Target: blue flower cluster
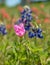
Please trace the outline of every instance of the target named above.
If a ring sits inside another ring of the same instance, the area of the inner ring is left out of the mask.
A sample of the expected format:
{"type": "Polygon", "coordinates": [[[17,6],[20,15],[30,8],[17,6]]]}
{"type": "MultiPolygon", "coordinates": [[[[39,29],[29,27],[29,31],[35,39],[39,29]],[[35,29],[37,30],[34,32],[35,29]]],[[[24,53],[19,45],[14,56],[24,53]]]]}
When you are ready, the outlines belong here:
{"type": "Polygon", "coordinates": [[[6,28],[4,24],[0,24],[0,34],[5,35],[7,34],[7,32],[6,28]]]}
{"type": "Polygon", "coordinates": [[[32,15],[32,11],[28,9],[24,9],[21,13],[21,16],[23,20],[25,19],[29,22],[33,19],[31,13],[32,15]]]}
{"type": "Polygon", "coordinates": [[[33,18],[32,15],[32,11],[31,10],[27,5],[21,13],[21,17],[23,22],[24,22],[25,26],[25,30],[28,31],[29,31],[31,27],[30,23],[33,18]]]}
{"type": "Polygon", "coordinates": [[[39,38],[43,38],[42,31],[40,28],[35,28],[37,29],[33,29],[31,30],[33,31],[28,33],[29,38],[38,37],[39,38]]]}
{"type": "Polygon", "coordinates": [[[18,20],[18,23],[22,23],[20,22],[24,23],[25,29],[27,32],[28,30],[28,34],[29,38],[38,37],[39,38],[43,38],[42,31],[40,28],[33,28],[30,23],[33,18],[32,16],[32,12],[30,8],[29,8],[27,5],[21,13],[21,19],[18,20]]]}

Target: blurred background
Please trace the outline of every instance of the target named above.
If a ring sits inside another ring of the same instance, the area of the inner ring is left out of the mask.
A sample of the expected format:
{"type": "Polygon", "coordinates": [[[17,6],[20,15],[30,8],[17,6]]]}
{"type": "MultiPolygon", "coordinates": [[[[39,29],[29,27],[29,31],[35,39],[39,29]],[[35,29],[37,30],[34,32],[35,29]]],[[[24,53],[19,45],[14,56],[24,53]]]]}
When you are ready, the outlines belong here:
{"type": "Polygon", "coordinates": [[[50,0],[0,0],[0,5],[3,4],[9,7],[13,7],[20,4],[23,5],[25,5],[31,2],[43,2],[50,1],[50,0]]]}

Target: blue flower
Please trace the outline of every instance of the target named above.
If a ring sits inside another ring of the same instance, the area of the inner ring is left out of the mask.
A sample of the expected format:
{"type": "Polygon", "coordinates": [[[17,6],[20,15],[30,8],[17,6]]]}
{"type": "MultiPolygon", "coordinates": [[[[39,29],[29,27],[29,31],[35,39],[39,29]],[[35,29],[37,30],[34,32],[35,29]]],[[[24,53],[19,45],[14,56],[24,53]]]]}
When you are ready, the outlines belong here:
{"type": "Polygon", "coordinates": [[[41,33],[42,31],[39,27],[37,30],[38,33],[41,33]]]}
{"type": "Polygon", "coordinates": [[[26,22],[25,25],[25,30],[28,31],[29,31],[31,26],[30,23],[26,22]]]}
{"type": "Polygon", "coordinates": [[[33,19],[32,15],[28,13],[27,15],[26,13],[27,18],[26,16],[27,21],[29,21],[29,22],[33,19]]]}
{"type": "Polygon", "coordinates": [[[32,30],[34,35],[39,38],[43,38],[42,31],[40,28],[33,28],[32,30]]]}
{"type": "Polygon", "coordinates": [[[33,18],[31,14],[33,12],[30,10],[23,10],[23,12],[21,12],[21,18],[24,19],[26,19],[29,23],[33,18]]]}
{"type": "Polygon", "coordinates": [[[34,18],[29,14],[24,14],[26,15],[22,15],[21,17],[24,21],[25,18],[28,22],[32,22],[30,21],[34,18]]]}
{"type": "Polygon", "coordinates": [[[5,26],[3,25],[1,25],[0,28],[0,34],[5,35],[7,34],[7,31],[5,26]]]}
{"type": "Polygon", "coordinates": [[[24,19],[27,17],[26,15],[22,15],[21,18],[24,19]]]}
{"type": "Polygon", "coordinates": [[[29,9],[24,9],[22,13],[21,11],[21,17],[24,22],[26,32],[27,30],[28,32],[28,34],[29,38],[38,37],[39,38],[43,38],[42,31],[40,28],[33,28],[31,32],[30,29],[31,31],[31,27],[30,23],[33,18],[31,14],[32,14],[32,11],[29,9]],[[29,33],[29,31],[30,31],[30,32],[29,33]]]}
{"type": "Polygon", "coordinates": [[[25,14],[26,12],[24,9],[21,13],[21,15],[25,14]]]}
{"type": "Polygon", "coordinates": [[[32,33],[34,32],[28,32],[29,39],[30,38],[32,38],[36,35],[32,33]]]}
{"type": "Polygon", "coordinates": [[[43,35],[39,33],[37,35],[38,38],[43,38],[43,35]]]}
{"type": "Polygon", "coordinates": [[[28,17],[27,20],[29,22],[31,22],[32,18],[33,17],[28,17]]]}
{"type": "Polygon", "coordinates": [[[28,31],[30,30],[30,26],[28,25],[29,26],[25,26],[25,30],[28,31]]]}

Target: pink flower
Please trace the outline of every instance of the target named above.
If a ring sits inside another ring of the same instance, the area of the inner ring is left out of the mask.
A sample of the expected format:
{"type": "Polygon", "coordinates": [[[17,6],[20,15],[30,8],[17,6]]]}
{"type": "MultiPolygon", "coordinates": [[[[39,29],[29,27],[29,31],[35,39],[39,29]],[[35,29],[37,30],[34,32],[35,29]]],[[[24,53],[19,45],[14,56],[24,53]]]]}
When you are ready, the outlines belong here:
{"type": "Polygon", "coordinates": [[[21,37],[25,34],[24,24],[22,23],[18,25],[14,25],[14,29],[16,34],[17,35],[21,37]]]}

